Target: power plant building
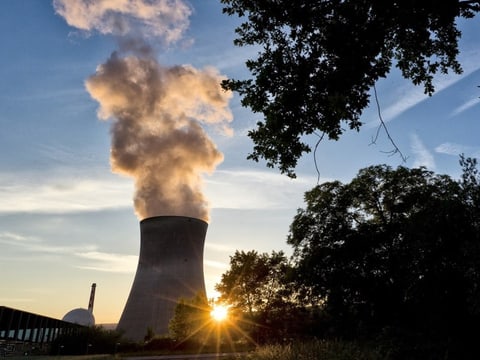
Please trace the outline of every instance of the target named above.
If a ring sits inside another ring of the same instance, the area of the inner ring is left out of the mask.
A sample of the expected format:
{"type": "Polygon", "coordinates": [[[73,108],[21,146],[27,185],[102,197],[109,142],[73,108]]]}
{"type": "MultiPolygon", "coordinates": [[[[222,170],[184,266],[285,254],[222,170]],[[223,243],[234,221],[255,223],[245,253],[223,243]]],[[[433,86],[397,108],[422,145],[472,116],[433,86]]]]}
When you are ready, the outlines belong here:
{"type": "Polygon", "coordinates": [[[41,345],[50,343],[55,340],[58,336],[65,334],[76,334],[81,330],[82,326],[53,318],[25,311],[4,306],[0,306],[0,344],[5,346],[4,352],[9,344],[24,343],[36,344],[41,345]]]}
{"type": "Polygon", "coordinates": [[[77,308],[70,311],[66,314],[64,316],[62,319],[64,321],[77,324],[84,326],[91,326],[95,325],[95,319],[93,313],[94,301],[95,297],[96,283],[93,283],[91,287],[90,298],[89,297],[88,309],[81,308],[77,308]]]}
{"type": "Polygon", "coordinates": [[[144,219],[140,223],[141,242],[139,260],[136,273],[128,299],[120,319],[117,329],[122,330],[126,338],[137,341],[143,340],[149,329],[160,336],[168,333],[168,325],[174,314],[175,306],[180,298],[189,299],[200,293],[206,295],[203,270],[203,256],[204,244],[208,225],[205,221],[190,217],[176,216],[159,216],[144,219]]]}

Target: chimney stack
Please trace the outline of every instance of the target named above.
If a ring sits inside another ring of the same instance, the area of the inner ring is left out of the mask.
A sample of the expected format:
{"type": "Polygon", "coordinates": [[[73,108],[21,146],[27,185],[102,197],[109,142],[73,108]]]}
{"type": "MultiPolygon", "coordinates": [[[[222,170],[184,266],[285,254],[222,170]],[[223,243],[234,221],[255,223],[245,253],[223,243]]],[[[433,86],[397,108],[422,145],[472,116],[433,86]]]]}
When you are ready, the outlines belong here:
{"type": "Polygon", "coordinates": [[[91,287],[91,291],[88,306],[88,311],[91,313],[93,313],[94,301],[95,297],[96,283],[93,283],[91,287]]]}

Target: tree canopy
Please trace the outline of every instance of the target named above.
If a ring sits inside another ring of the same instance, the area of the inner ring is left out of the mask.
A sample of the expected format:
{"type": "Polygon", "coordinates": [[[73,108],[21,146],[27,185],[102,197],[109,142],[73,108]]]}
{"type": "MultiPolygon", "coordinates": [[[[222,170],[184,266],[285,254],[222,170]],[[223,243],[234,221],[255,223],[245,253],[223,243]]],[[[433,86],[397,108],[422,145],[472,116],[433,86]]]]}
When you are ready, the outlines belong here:
{"type": "Polygon", "coordinates": [[[289,336],[293,326],[299,326],[293,299],[294,295],[294,287],[288,277],[291,267],[286,256],[282,252],[260,253],[253,251],[236,251],[234,255],[230,257],[230,269],[222,275],[221,281],[216,285],[216,289],[221,295],[219,300],[232,306],[231,311],[237,314],[238,328],[256,343],[263,342],[268,339],[271,341],[289,336]]]}
{"type": "Polygon", "coordinates": [[[288,260],[282,252],[265,253],[237,251],[230,259],[230,269],[224,273],[216,288],[221,294],[221,300],[240,313],[251,326],[241,329],[258,342],[282,341],[286,339],[327,338],[372,342],[391,359],[447,359],[480,358],[477,342],[480,335],[480,172],[477,167],[477,159],[461,157],[462,174],[458,180],[422,168],[391,167],[386,165],[371,166],[363,169],[347,184],[336,181],[322,183],[305,193],[305,208],[299,209],[291,224],[287,241],[293,248],[293,256],[288,260]]]}
{"type": "Polygon", "coordinates": [[[210,322],[210,314],[211,308],[205,295],[205,294],[200,293],[191,299],[179,299],[175,307],[174,315],[169,324],[170,336],[174,339],[180,342],[185,342],[187,341],[203,343],[209,334],[208,326],[210,322]]]}
{"type": "Polygon", "coordinates": [[[251,315],[255,312],[270,307],[277,301],[278,291],[283,285],[282,281],[286,272],[289,267],[287,257],[281,252],[272,252],[272,254],[263,253],[261,254],[255,251],[236,251],[234,255],[230,257],[230,269],[222,275],[221,282],[216,285],[216,290],[222,294],[220,300],[230,304],[237,308],[241,309],[251,315]]]}
{"type": "Polygon", "coordinates": [[[254,160],[265,159],[269,167],[278,166],[281,172],[293,177],[298,158],[312,150],[302,137],[314,133],[327,135],[329,139],[337,140],[344,131],[344,126],[357,130],[361,127],[361,114],[369,103],[370,91],[378,80],[387,76],[393,66],[399,68],[403,76],[417,85],[423,85],[427,94],[434,93],[433,78],[436,73],[461,72],[461,67],[457,60],[459,39],[461,35],[456,22],[458,18],[472,18],[480,9],[480,1],[447,0],[443,1],[427,0],[417,1],[369,0],[222,0],[225,14],[238,16],[247,20],[236,29],[237,37],[235,44],[239,46],[254,45],[260,48],[257,58],[248,60],[246,64],[252,75],[251,79],[242,80],[230,79],[223,82],[224,88],[238,92],[242,98],[242,105],[249,108],[255,113],[263,113],[263,118],[249,134],[255,144],[249,158],[254,160]]]}
{"type": "Polygon", "coordinates": [[[332,320],[331,330],[342,336],[369,336],[394,332],[388,336],[413,339],[419,343],[436,345],[438,351],[449,351],[452,358],[461,358],[458,352],[464,351],[466,343],[477,336],[480,317],[480,221],[480,179],[474,160],[462,158],[463,174],[461,181],[456,181],[445,175],[437,175],[425,169],[390,168],[384,165],[365,168],[347,185],[337,181],[321,184],[305,194],[306,208],[298,211],[291,226],[288,242],[294,247],[299,284],[310,291],[303,295],[309,303],[320,303],[332,320]]]}

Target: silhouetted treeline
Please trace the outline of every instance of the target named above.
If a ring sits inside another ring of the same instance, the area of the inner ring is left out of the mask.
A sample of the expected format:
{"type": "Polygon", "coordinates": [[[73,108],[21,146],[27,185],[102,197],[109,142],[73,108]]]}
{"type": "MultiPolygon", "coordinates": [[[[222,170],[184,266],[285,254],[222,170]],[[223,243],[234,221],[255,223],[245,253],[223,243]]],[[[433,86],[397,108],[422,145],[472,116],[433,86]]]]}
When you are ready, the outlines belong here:
{"type": "Polygon", "coordinates": [[[350,183],[330,182],[319,185],[305,194],[306,207],[299,210],[290,227],[288,242],[295,249],[291,260],[282,253],[237,252],[231,257],[230,268],[223,276],[217,287],[223,301],[230,303],[240,313],[238,325],[255,343],[286,342],[296,339],[333,338],[359,341],[380,346],[391,359],[461,359],[476,358],[479,353],[476,342],[480,335],[480,182],[476,160],[462,157],[460,161],[463,173],[459,181],[445,175],[438,175],[425,169],[391,168],[387,166],[372,166],[361,170],[350,183]]]}

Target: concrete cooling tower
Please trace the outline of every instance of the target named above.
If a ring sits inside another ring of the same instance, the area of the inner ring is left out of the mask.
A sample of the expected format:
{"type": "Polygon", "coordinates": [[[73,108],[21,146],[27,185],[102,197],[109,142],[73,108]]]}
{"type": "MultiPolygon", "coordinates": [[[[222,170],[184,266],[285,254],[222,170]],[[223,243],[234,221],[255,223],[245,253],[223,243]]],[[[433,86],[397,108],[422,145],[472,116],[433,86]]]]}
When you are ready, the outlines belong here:
{"type": "Polygon", "coordinates": [[[168,324],[174,314],[174,309],[179,298],[190,299],[200,292],[205,294],[205,287],[203,269],[203,250],[208,224],[201,220],[189,217],[175,216],[161,216],[143,219],[140,223],[141,239],[140,254],[137,270],[129,296],[118,325],[117,329],[123,331],[125,337],[135,341],[143,340],[147,333],[147,329],[151,329],[155,334],[163,335],[168,333],[168,324]]]}

